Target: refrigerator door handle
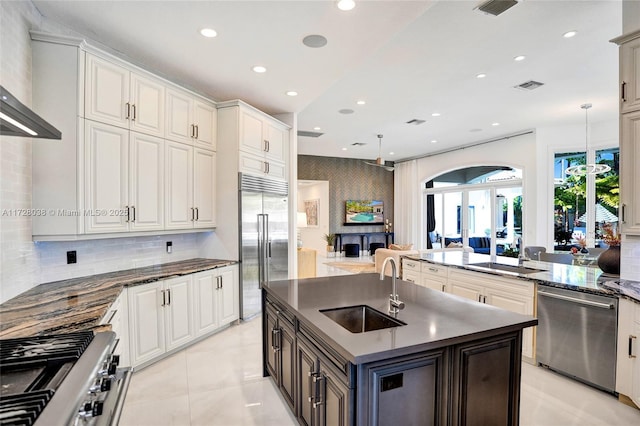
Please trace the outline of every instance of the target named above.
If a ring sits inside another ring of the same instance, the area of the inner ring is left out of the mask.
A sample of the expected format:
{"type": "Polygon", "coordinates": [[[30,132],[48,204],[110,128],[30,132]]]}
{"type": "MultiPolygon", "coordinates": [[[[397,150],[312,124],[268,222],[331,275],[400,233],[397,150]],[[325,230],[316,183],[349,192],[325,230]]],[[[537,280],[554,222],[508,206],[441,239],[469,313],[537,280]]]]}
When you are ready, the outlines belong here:
{"type": "Polygon", "coordinates": [[[264,248],[265,241],[264,230],[264,214],[257,214],[257,220],[258,242],[258,277],[260,287],[265,280],[264,268],[263,263],[265,246],[264,248]]]}
{"type": "Polygon", "coordinates": [[[265,219],[264,222],[264,239],[265,244],[264,251],[263,263],[265,282],[269,282],[269,268],[268,259],[270,256],[271,249],[270,248],[269,224],[269,214],[264,214],[265,219]]]}

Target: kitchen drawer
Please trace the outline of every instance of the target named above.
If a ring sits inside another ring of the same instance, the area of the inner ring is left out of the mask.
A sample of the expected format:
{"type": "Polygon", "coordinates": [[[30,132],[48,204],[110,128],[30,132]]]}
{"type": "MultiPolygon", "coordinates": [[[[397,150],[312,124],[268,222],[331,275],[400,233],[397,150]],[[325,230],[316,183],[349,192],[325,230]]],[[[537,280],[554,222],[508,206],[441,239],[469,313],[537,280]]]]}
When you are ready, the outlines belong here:
{"type": "Polygon", "coordinates": [[[408,270],[404,269],[406,270],[403,270],[403,274],[402,279],[405,281],[411,282],[416,284],[420,284],[421,282],[421,275],[419,271],[408,270]]]}
{"type": "Polygon", "coordinates": [[[425,274],[433,275],[444,278],[448,277],[448,272],[449,268],[445,266],[426,262],[422,262],[421,272],[425,274]]]}
{"type": "Polygon", "coordinates": [[[421,261],[419,261],[408,259],[402,259],[402,265],[403,271],[408,271],[410,270],[415,271],[419,273],[420,271],[421,265],[420,267],[421,261]]]}

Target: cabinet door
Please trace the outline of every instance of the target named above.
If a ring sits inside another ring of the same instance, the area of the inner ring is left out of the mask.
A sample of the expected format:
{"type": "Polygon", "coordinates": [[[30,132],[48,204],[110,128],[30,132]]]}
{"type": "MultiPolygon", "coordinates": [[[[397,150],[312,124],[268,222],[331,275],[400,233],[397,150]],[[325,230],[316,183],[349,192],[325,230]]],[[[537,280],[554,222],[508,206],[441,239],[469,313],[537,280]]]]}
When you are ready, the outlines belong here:
{"type": "Polygon", "coordinates": [[[86,178],[85,209],[82,213],[85,217],[86,233],[94,233],[125,232],[129,227],[127,210],[128,202],[128,184],[129,130],[86,120],[85,125],[85,174],[86,178]]]}
{"type": "Polygon", "coordinates": [[[220,281],[220,288],[217,290],[218,294],[219,324],[224,326],[239,318],[239,291],[238,268],[237,266],[230,266],[219,271],[220,281]]]}
{"type": "MultiPolygon", "coordinates": [[[[485,303],[513,312],[525,315],[533,315],[533,297],[520,295],[505,291],[501,291],[490,287],[486,287],[485,292],[486,298],[485,303]]],[[[530,327],[523,330],[522,347],[522,354],[527,357],[534,358],[533,347],[533,328],[530,327]]]]}
{"type": "Polygon", "coordinates": [[[137,366],[158,356],[165,352],[165,337],[164,314],[162,306],[162,296],[161,291],[163,282],[128,287],[129,307],[130,346],[131,362],[131,366],[137,366]]]}
{"type": "Polygon", "coordinates": [[[277,322],[277,312],[269,305],[267,305],[265,315],[265,338],[267,346],[266,349],[266,366],[269,373],[272,377],[275,383],[279,386],[278,351],[279,332],[277,322]]]}
{"type": "Polygon", "coordinates": [[[293,327],[283,319],[279,319],[280,339],[279,345],[280,347],[280,386],[282,394],[292,410],[295,410],[295,401],[294,397],[295,393],[295,333],[293,327]]]}
{"type": "Polygon", "coordinates": [[[331,371],[325,368],[321,362],[321,380],[318,388],[320,393],[319,398],[321,398],[321,404],[319,407],[320,420],[319,425],[332,425],[345,426],[349,424],[349,389],[340,381],[336,377],[331,371]]]}
{"type": "Polygon", "coordinates": [[[283,163],[272,161],[266,161],[266,173],[270,179],[286,180],[286,165],[283,163]]]}
{"type": "Polygon", "coordinates": [[[194,103],[194,125],[196,126],[195,131],[195,145],[211,150],[216,150],[217,115],[217,111],[215,107],[209,103],[197,100],[194,103]]]}
{"type": "Polygon", "coordinates": [[[263,158],[266,147],[266,143],[263,137],[263,118],[252,112],[240,109],[240,121],[241,125],[240,132],[240,143],[239,150],[259,155],[263,158]]]}
{"type": "MultiPolygon", "coordinates": [[[[634,331],[630,341],[632,357],[632,393],[631,398],[638,407],[640,407],[640,357],[640,322],[635,322],[633,328],[634,331]]],[[[636,304],[635,310],[640,313],[640,307],[636,304]]]]}
{"type": "Polygon", "coordinates": [[[194,337],[191,309],[191,301],[192,279],[191,275],[187,275],[164,281],[164,294],[163,299],[166,318],[165,324],[166,330],[166,349],[169,350],[180,346],[190,341],[194,337]]]}
{"type": "Polygon", "coordinates": [[[266,174],[267,168],[267,163],[262,156],[254,155],[246,153],[247,152],[239,151],[239,171],[243,173],[254,175],[263,176],[266,174]]]}
{"type": "Polygon", "coordinates": [[[127,104],[129,100],[129,88],[130,72],[124,68],[87,53],[86,58],[85,110],[86,118],[113,125],[128,128],[131,109],[127,104]]]}
{"type": "Polygon", "coordinates": [[[286,157],[288,141],[288,130],[273,124],[266,124],[267,135],[266,136],[266,157],[277,162],[286,162],[286,157]]]}
{"type": "Polygon", "coordinates": [[[195,209],[195,216],[194,227],[199,228],[208,228],[216,226],[216,195],[215,191],[216,185],[216,152],[195,148],[193,161],[194,165],[193,184],[194,197],[193,206],[195,209]]]}
{"type": "Polygon", "coordinates": [[[635,303],[624,298],[620,298],[618,308],[617,352],[616,373],[616,384],[615,388],[616,392],[632,398],[633,394],[633,385],[634,367],[637,362],[633,355],[638,353],[638,339],[640,335],[634,333],[634,325],[635,303]],[[636,336],[635,340],[632,336],[636,336]]]}
{"type": "Polygon", "coordinates": [[[623,84],[623,90],[621,102],[621,112],[624,113],[635,110],[640,109],[640,38],[628,42],[622,45],[620,49],[620,66],[621,84],[623,84]]]}
{"type": "Polygon", "coordinates": [[[194,274],[193,278],[194,290],[195,331],[195,335],[203,335],[218,328],[219,325],[218,320],[218,275],[213,271],[206,271],[194,274]]]}
{"type": "Polygon", "coordinates": [[[636,189],[634,192],[634,185],[640,181],[640,110],[632,113],[622,114],[621,122],[620,171],[620,183],[621,197],[620,201],[621,207],[620,216],[622,233],[627,234],[640,235],[640,195],[636,189]]]}
{"type": "Polygon", "coordinates": [[[421,285],[428,288],[439,291],[446,292],[447,290],[447,282],[446,278],[441,277],[423,273],[421,276],[421,285]]]}
{"type": "Polygon", "coordinates": [[[191,144],[193,144],[193,138],[194,132],[192,115],[193,105],[193,99],[187,93],[167,88],[166,95],[167,102],[166,107],[166,122],[165,137],[170,140],[191,144]]]}
{"type": "Polygon", "coordinates": [[[162,230],[164,226],[164,165],[165,141],[160,138],[131,132],[130,148],[130,169],[129,178],[130,188],[129,192],[130,216],[130,230],[162,230]]]}
{"type": "Polygon", "coordinates": [[[298,367],[296,384],[297,384],[298,401],[296,415],[300,424],[308,426],[317,424],[315,417],[316,410],[313,406],[314,398],[316,394],[315,388],[316,383],[312,380],[318,373],[318,366],[317,357],[313,351],[299,337],[296,346],[296,360],[298,367]]]}
{"type": "Polygon", "coordinates": [[[160,137],[164,137],[165,109],[165,88],[161,82],[152,78],[132,73],[131,78],[130,119],[130,129],[135,131],[160,137]]]}
{"type": "Polygon", "coordinates": [[[420,284],[421,282],[421,278],[420,273],[413,270],[407,270],[403,268],[402,276],[402,280],[414,283],[415,284],[420,284]]]}
{"type": "Polygon", "coordinates": [[[468,283],[450,279],[448,284],[450,290],[452,294],[466,298],[477,302],[481,302],[483,287],[468,283]]]}
{"type": "Polygon", "coordinates": [[[182,144],[167,141],[165,159],[166,163],[165,174],[165,229],[182,229],[193,228],[194,213],[192,201],[193,197],[193,148],[182,144]]]}

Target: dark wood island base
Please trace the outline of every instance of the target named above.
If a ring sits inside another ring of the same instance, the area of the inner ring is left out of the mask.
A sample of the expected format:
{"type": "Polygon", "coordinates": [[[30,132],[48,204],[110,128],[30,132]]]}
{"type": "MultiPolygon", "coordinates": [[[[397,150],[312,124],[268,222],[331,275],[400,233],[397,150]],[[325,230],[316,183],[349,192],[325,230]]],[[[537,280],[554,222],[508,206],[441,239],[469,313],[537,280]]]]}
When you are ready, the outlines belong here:
{"type": "Polygon", "coordinates": [[[380,282],[375,274],[362,274],[357,276],[334,277],[273,282],[263,289],[263,345],[264,375],[271,375],[300,425],[518,425],[519,416],[522,329],[537,323],[535,318],[511,313],[399,281],[399,295],[407,307],[396,316],[407,325],[362,333],[350,333],[320,313],[320,309],[365,304],[384,313],[391,281],[380,282]]]}

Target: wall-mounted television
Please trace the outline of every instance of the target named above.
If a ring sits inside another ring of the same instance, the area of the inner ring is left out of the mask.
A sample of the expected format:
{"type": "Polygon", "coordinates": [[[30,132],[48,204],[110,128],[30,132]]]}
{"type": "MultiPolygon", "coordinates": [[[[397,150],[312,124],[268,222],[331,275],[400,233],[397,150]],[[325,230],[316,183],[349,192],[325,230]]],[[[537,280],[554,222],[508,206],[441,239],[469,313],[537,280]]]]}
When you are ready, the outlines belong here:
{"type": "Polygon", "coordinates": [[[347,200],[345,203],[345,225],[380,225],[384,224],[384,219],[383,215],[384,207],[383,201],[377,200],[347,200]]]}

